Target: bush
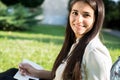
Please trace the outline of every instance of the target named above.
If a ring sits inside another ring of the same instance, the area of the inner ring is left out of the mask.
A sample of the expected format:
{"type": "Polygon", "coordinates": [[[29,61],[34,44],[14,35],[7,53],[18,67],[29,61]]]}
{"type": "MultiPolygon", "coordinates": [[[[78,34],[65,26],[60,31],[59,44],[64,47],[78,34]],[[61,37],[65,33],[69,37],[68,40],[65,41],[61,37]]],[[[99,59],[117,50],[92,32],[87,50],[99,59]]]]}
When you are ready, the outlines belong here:
{"type": "Polygon", "coordinates": [[[25,7],[24,9],[21,5],[15,5],[10,7],[6,7],[3,5],[5,8],[4,9],[0,9],[0,13],[1,11],[0,16],[0,29],[3,30],[12,30],[21,29],[19,30],[23,29],[27,29],[26,23],[25,25],[24,22],[25,24],[25,19],[24,18],[28,15],[28,11],[25,7]]]}
{"type": "Polygon", "coordinates": [[[45,1],[43,0],[20,0],[20,2],[23,6],[31,8],[34,8],[39,6],[45,1]]]}
{"type": "Polygon", "coordinates": [[[120,26],[119,28],[120,22],[119,24],[120,18],[120,1],[116,2],[112,0],[104,0],[105,8],[105,19],[104,26],[107,28],[120,30],[120,26]]]}
{"type": "Polygon", "coordinates": [[[41,14],[41,10],[37,10],[33,12],[32,12],[30,8],[27,8],[23,6],[20,4],[18,4],[11,6],[8,7],[1,3],[0,4],[0,13],[1,11],[0,16],[0,29],[3,30],[24,30],[30,28],[27,26],[31,26],[29,25],[31,22],[35,22],[37,21],[33,18],[36,16],[41,14]]]}
{"type": "Polygon", "coordinates": [[[7,7],[8,6],[14,5],[20,3],[25,7],[34,8],[39,6],[45,1],[43,0],[1,0],[3,4],[4,3],[7,7]]]}
{"type": "Polygon", "coordinates": [[[15,5],[15,4],[19,3],[19,0],[1,0],[2,2],[3,3],[7,6],[15,5]]]}

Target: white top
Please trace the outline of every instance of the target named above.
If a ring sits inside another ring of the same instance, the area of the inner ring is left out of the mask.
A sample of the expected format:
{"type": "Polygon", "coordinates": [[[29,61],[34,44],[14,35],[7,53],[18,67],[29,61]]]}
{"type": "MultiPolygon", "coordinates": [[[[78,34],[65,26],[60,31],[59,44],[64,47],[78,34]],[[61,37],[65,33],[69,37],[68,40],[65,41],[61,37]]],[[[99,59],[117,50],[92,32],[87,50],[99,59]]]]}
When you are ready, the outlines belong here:
{"type": "MultiPolygon", "coordinates": [[[[112,65],[112,61],[108,50],[107,49],[101,42],[98,37],[95,37],[94,39],[90,41],[88,45],[86,46],[85,53],[84,53],[81,67],[82,75],[82,80],[110,80],[110,70],[112,65]]],[[[63,63],[58,67],[56,71],[56,75],[54,79],[55,80],[63,80],[62,78],[62,74],[65,68],[66,64],[66,62],[63,63]]],[[[72,50],[73,50],[75,46],[73,45],[75,44],[73,44],[70,51],[69,54],[71,51],[72,50]]],[[[77,41],[76,43],[78,43],[77,41]]]]}

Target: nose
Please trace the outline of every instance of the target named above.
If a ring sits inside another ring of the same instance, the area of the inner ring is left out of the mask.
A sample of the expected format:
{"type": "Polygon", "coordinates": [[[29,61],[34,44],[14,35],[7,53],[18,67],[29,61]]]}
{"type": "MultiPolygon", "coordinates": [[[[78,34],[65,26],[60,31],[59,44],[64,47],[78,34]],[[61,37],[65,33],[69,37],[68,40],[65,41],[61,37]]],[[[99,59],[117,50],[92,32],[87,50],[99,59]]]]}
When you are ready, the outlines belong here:
{"type": "Polygon", "coordinates": [[[76,21],[80,23],[84,22],[83,21],[83,19],[82,15],[78,15],[80,16],[77,16],[77,20],[76,21]]]}

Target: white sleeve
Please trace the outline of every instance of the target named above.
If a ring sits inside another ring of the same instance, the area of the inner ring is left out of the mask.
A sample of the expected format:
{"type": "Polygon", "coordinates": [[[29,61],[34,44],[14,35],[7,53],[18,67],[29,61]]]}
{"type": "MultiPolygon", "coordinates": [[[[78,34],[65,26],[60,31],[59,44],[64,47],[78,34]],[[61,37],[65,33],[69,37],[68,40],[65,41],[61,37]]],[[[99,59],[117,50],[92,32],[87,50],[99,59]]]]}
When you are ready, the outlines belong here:
{"type": "Polygon", "coordinates": [[[111,59],[109,55],[108,55],[106,55],[106,53],[107,52],[107,54],[110,54],[109,53],[110,52],[106,51],[105,52],[103,47],[103,51],[102,49],[98,49],[96,48],[94,49],[88,53],[85,57],[86,59],[85,58],[86,69],[85,67],[86,71],[85,69],[86,72],[85,73],[87,78],[85,79],[90,80],[110,80],[110,71],[112,63],[111,65],[111,59]]]}

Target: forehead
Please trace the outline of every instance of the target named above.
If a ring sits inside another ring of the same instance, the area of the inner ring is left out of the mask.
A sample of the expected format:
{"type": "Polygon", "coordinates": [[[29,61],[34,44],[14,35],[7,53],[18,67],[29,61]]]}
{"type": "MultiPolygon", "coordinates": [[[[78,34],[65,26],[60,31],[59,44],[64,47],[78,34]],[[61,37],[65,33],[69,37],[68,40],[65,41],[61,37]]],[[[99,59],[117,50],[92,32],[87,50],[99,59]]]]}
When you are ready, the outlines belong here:
{"type": "Polygon", "coordinates": [[[87,12],[85,11],[92,13],[94,13],[94,11],[90,5],[82,1],[80,1],[76,2],[72,7],[72,11],[73,9],[76,10],[80,11],[84,11],[87,12]]]}

